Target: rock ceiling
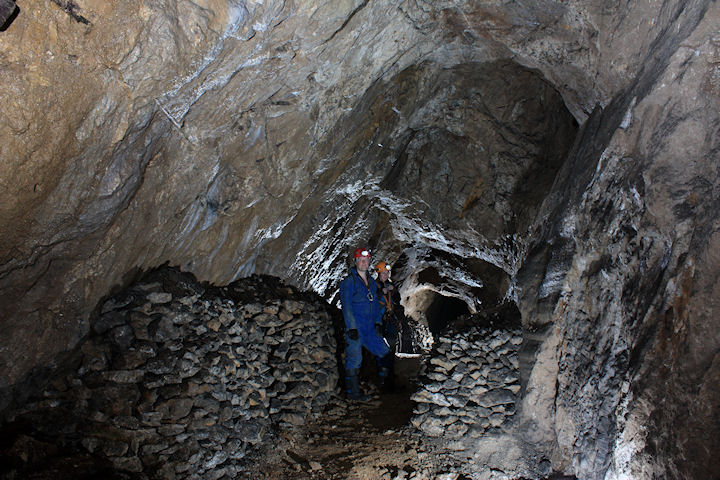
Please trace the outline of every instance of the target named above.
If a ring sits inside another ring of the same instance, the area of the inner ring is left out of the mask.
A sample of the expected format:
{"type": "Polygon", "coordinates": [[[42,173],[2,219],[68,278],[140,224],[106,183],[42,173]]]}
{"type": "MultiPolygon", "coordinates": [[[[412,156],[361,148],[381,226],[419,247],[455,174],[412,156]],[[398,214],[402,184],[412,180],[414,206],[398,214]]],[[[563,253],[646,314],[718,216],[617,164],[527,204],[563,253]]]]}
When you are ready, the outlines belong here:
{"type": "Polygon", "coordinates": [[[552,412],[534,419],[539,437],[553,439],[557,453],[579,473],[660,469],[642,451],[649,440],[630,434],[636,424],[655,432],[676,431],[683,448],[659,433],[652,448],[675,459],[665,467],[671,472],[692,470],[693,438],[714,438],[704,421],[716,405],[710,380],[718,376],[716,307],[718,300],[718,182],[720,59],[717,4],[709,1],[673,1],[602,5],[591,2],[350,1],[130,0],[124,2],[77,1],[63,2],[19,1],[17,17],[0,32],[0,196],[0,305],[2,325],[0,386],[10,385],[84,336],[99,300],[144,270],[167,262],[220,285],[254,272],[272,274],[330,297],[351,247],[362,240],[404,267],[406,300],[424,289],[440,289],[476,308],[505,296],[517,302],[528,330],[544,332],[530,386],[557,382],[556,390],[529,389],[527,411],[552,412]],[[657,415],[651,400],[663,395],[665,380],[682,391],[692,384],[698,421],[673,418],[688,398],[669,398],[664,415],[657,415]],[[632,462],[602,454],[589,458],[576,452],[600,451],[591,438],[613,439],[615,451],[635,452],[632,462]],[[607,413],[618,436],[597,435],[599,411],[607,413]]]}

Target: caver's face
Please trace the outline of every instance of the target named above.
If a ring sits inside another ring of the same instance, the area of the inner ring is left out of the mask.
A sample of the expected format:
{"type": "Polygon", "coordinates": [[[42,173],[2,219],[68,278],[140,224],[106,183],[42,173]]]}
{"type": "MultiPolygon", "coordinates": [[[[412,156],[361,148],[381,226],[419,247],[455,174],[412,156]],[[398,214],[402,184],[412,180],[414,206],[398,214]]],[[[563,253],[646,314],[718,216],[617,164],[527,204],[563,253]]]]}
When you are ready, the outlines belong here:
{"type": "Polygon", "coordinates": [[[388,280],[389,276],[389,272],[386,270],[379,273],[379,277],[382,282],[386,282],[388,280]]]}
{"type": "Polygon", "coordinates": [[[367,271],[369,267],[370,261],[370,257],[361,256],[356,258],[356,266],[358,271],[367,271]]]}

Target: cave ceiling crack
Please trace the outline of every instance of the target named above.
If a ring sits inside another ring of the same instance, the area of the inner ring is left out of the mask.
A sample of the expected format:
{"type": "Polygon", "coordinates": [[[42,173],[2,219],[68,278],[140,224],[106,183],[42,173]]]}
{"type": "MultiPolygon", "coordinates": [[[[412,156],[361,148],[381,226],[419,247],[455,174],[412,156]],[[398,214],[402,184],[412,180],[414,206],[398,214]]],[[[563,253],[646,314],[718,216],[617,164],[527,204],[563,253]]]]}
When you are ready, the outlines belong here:
{"type": "Polygon", "coordinates": [[[79,23],[93,27],[92,23],[86,18],[78,12],[80,10],[78,5],[72,0],[50,0],[54,3],[63,11],[69,15],[75,20],[79,23]]]}
{"type": "Polygon", "coordinates": [[[332,33],[330,37],[326,40],[320,43],[322,45],[326,44],[335,38],[335,36],[344,29],[353,18],[356,14],[366,7],[370,0],[363,0],[348,16],[340,27],[332,33]]]}
{"type": "MultiPolygon", "coordinates": [[[[393,58],[392,63],[378,75],[378,78],[383,79],[387,77],[390,73],[394,71],[394,67],[396,67],[400,61],[406,54],[410,52],[418,46],[417,43],[395,54],[393,58]]],[[[417,65],[423,62],[431,55],[429,53],[424,53],[419,55],[416,61],[417,65]]]]}
{"type": "MultiPolygon", "coordinates": [[[[395,8],[400,11],[402,15],[406,18],[414,30],[423,35],[427,36],[427,32],[423,30],[423,28],[418,25],[416,21],[412,18],[408,12],[401,7],[401,3],[395,8]]],[[[415,5],[417,9],[423,12],[427,17],[427,12],[423,8],[419,6],[417,1],[414,1],[415,5]]],[[[431,30],[431,28],[427,26],[427,30],[431,30]]],[[[432,5],[429,2],[428,5],[432,5]]]]}
{"type": "Polygon", "coordinates": [[[38,245],[34,247],[32,252],[26,260],[13,259],[0,266],[0,279],[3,279],[9,275],[16,271],[23,270],[27,268],[36,266],[38,261],[57,246],[63,243],[70,242],[75,239],[74,237],[61,239],[45,244],[38,245]],[[16,265],[8,265],[13,263],[16,265]]]}
{"type": "MultiPolygon", "coordinates": [[[[272,25],[272,30],[276,29],[279,26],[283,23],[289,18],[291,17],[292,13],[293,12],[288,12],[281,16],[279,14],[277,22],[272,25]]],[[[282,5],[279,9],[280,14],[281,13],[285,11],[287,5],[287,1],[283,0],[282,5]]]]}
{"type": "Polygon", "coordinates": [[[35,278],[27,289],[28,292],[34,289],[45,275],[49,272],[52,265],[55,259],[49,258],[45,267],[42,272],[38,273],[35,278]]]}

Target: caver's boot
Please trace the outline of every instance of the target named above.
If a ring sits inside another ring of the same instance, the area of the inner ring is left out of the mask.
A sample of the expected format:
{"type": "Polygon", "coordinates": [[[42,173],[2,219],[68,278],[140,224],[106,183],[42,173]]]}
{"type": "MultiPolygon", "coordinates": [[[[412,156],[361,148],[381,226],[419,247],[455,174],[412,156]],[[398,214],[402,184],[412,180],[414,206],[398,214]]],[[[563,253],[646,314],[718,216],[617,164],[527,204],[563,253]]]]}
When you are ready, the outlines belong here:
{"type": "Polygon", "coordinates": [[[377,359],[378,374],[379,380],[379,388],[381,393],[392,393],[394,385],[393,370],[393,363],[394,353],[391,351],[384,356],[377,359]]]}
{"type": "Polygon", "coordinates": [[[359,385],[359,370],[355,369],[347,371],[346,381],[347,393],[347,398],[351,400],[364,402],[370,399],[369,396],[361,393],[359,385]]]}
{"type": "Polygon", "coordinates": [[[392,369],[384,367],[379,369],[378,375],[379,377],[379,387],[381,393],[392,393],[394,389],[394,379],[392,369]]]}

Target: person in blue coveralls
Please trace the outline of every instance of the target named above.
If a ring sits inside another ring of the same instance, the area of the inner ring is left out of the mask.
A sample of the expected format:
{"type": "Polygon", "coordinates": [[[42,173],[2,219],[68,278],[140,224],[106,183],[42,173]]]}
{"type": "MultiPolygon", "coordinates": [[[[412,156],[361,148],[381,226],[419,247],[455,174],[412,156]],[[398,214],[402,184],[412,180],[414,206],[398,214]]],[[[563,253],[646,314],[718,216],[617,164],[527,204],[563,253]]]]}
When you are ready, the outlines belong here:
{"type": "Polygon", "coordinates": [[[355,266],[350,269],[350,274],[340,283],[340,297],[346,329],[346,355],[345,362],[347,395],[349,399],[364,401],[370,398],[359,390],[359,373],[362,362],[362,347],[366,349],[378,359],[382,359],[390,354],[390,349],[382,334],[382,314],[377,284],[370,275],[369,270],[371,254],[368,248],[358,248],[353,253],[355,266]]]}

